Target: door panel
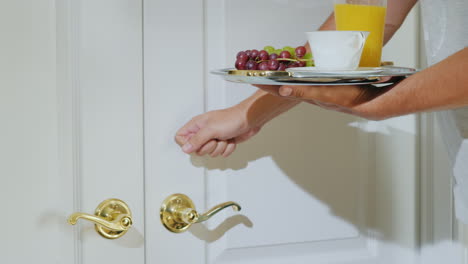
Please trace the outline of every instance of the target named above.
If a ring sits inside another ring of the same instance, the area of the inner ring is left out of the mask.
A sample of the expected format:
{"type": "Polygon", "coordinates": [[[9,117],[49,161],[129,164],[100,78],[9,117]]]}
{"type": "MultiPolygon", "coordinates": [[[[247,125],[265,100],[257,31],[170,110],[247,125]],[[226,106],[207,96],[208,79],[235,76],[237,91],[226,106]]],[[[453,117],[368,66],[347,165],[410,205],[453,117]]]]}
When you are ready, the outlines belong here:
{"type": "MultiPolygon", "coordinates": [[[[345,115],[322,111],[308,105],[302,105],[266,125],[255,138],[239,147],[236,153],[226,161],[219,160],[207,162],[208,176],[208,204],[227,199],[237,201],[245,208],[241,215],[230,218],[224,222],[227,216],[214,219],[207,224],[209,228],[215,228],[230,220],[232,227],[209,244],[209,263],[227,263],[236,260],[240,263],[299,263],[325,260],[340,263],[345,255],[347,261],[372,257],[372,237],[367,237],[366,227],[371,225],[369,216],[374,214],[372,204],[372,191],[373,135],[361,131],[359,126],[349,126],[350,123],[358,123],[358,119],[345,115]],[[220,185],[225,193],[218,190],[220,185]]],[[[207,49],[214,54],[207,64],[210,69],[233,64],[237,51],[272,45],[276,47],[303,45],[305,41],[304,32],[315,30],[333,10],[331,3],[303,1],[223,1],[223,5],[208,0],[208,45],[215,39],[218,43],[207,49]],[[219,44],[219,38],[225,39],[223,44],[219,44]]],[[[217,79],[207,88],[213,90],[223,88],[224,94],[216,93],[224,98],[225,106],[232,105],[253,93],[251,86],[228,83],[217,79]]],[[[210,97],[208,103],[217,102],[216,97],[210,97]]]]}
{"type": "Polygon", "coordinates": [[[190,157],[181,152],[174,141],[174,135],[179,127],[195,114],[204,112],[204,66],[203,4],[203,0],[178,1],[144,0],[144,54],[145,118],[145,161],[146,233],[147,263],[202,263],[205,257],[205,244],[190,233],[177,234],[169,233],[161,224],[159,214],[159,208],[166,197],[174,193],[183,193],[192,198],[199,210],[204,209],[204,168],[193,164],[190,157]]]}
{"type": "Polygon", "coordinates": [[[142,43],[142,5],[140,1],[122,0],[109,0],[95,1],[82,0],[71,2],[74,26],[71,31],[73,40],[71,65],[74,74],[73,85],[75,96],[75,137],[77,141],[77,180],[80,203],[80,210],[91,213],[101,201],[110,198],[117,198],[126,202],[132,211],[134,222],[133,227],[122,238],[115,240],[105,240],[96,233],[91,223],[81,222],[82,258],[83,263],[94,263],[105,255],[106,262],[117,263],[121,262],[144,263],[144,220],[143,165],[143,106],[142,43]]]}

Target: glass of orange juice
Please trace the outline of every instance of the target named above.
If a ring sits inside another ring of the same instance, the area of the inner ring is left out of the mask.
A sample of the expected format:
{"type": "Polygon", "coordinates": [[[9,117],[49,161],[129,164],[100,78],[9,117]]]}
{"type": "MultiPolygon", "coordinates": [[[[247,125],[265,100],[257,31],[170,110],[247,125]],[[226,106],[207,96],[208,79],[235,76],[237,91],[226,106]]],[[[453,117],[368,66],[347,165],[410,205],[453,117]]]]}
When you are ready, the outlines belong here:
{"type": "Polygon", "coordinates": [[[339,30],[347,30],[366,31],[370,32],[365,45],[361,58],[359,66],[364,67],[378,67],[381,63],[381,57],[384,33],[387,2],[386,0],[334,0],[334,6],[336,29],[339,30]]]}

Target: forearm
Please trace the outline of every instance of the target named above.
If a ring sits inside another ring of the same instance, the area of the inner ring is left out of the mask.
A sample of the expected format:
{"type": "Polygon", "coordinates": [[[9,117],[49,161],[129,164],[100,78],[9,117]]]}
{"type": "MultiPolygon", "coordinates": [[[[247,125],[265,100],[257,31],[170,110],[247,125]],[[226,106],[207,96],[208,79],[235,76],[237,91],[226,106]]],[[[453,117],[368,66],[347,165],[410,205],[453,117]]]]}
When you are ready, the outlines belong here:
{"type": "Polygon", "coordinates": [[[384,40],[384,45],[390,40],[403,23],[408,14],[414,6],[419,0],[388,0],[386,19],[385,23],[384,40]]]}
{"type": "Polygon", "coordinates": [[[334,13],[332,12],[331,14],[326,20],[319,28],[318,30],[336,30],[336,27],[334,13]]]}
{"type": "Polygon", "coordinates": [[[282,98],[278,96],[273,95],[259,89],[257,92],[234,107],[240,108],[242,112],[246,115],[246,118],[250,126],[262,126],[269,121],[299,104],[299,101],[282,98]]]}
{"type": "Polygon", "coordinates": [[[450,109],[466,106],[468,106],[468,48],[465,48],[441,62],[404,80],[394,87],[373,100],[358,107],[357,110],[375,114],[377,119],[382,119],[411,113],[450,109]]]}

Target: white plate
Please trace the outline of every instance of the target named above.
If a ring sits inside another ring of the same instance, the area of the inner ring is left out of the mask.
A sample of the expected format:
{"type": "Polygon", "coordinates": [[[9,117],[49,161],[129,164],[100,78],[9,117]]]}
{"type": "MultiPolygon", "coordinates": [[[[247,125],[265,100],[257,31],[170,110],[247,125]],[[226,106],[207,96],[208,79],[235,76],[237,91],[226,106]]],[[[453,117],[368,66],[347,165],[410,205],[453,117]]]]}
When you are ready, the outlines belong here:
{"type": "Polygon", "coordinates": [[[354,70],[330,70],[318,69],[315,67],[293,67],[295,68],[290,68],[286,69],[286,71],[294,73],[312,73],[317,74],[338,75],[354,75],[371,74],[375,74],[380,73],[384,71],[384,68],[380,67],[359,67],[358,69],[354,70]]]}

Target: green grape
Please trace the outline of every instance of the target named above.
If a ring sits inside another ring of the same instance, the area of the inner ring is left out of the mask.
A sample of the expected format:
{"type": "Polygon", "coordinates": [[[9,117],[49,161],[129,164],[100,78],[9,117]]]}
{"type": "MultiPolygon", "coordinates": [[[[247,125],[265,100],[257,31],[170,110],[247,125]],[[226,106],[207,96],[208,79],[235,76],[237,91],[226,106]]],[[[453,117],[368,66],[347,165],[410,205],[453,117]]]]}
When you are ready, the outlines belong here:
{"type": "Polygon", "coordinates": [[[271,54],[275,52],[275,48],[272,46],[266,46],[262,49],[268,52],[268,54],[271,54]]]}
{"type": "Polygon", "coordinates": [[[277,49],[273,52],[276,53],[279,57],[279,54],[284,50],[278,49],[277,49]]]}
{"type": "Polygon", "coordinates": [[[311,67],[315,66],[314,61],[312,60],[313,58],[312,53],[308,52],[310,53],[306,53],[302,59],[306,60],[306,67],[311,67]]]}
{"type": "Polygon", "coordinates": [[[283,50],[287,51],[291,54],[291,58],[296,58],[295,49],[295,48],[289,46],[285,46],[284,48],[283,46],[283,50]]]}
{"type": "Polygon", "coordinates": [[[306,60],[312,59],[312,53],[306,53],[304,57],[302,58],[304,59],[308,59],[306,60]]]}

